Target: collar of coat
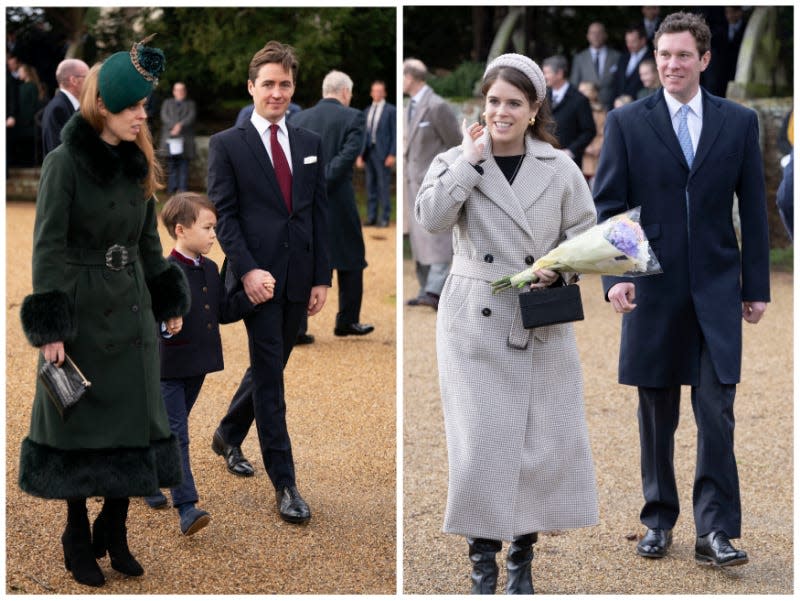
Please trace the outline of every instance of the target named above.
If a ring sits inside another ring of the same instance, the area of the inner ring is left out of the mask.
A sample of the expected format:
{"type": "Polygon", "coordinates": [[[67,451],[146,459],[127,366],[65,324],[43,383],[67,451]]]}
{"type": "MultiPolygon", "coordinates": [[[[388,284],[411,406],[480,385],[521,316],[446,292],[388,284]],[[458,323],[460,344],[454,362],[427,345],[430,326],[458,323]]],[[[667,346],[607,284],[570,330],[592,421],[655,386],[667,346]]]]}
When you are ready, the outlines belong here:
{"type": "Polygon", "coordinates": [[[100,137],[96,130],[83,117],[80,112],[76,112],[63,128],[61,135],[63,143],[80,167],[95,181],[102,186],[110,183],[121,173],[130,180],[139,183],[147,176],[149,167],[145,156],[135,143],[122,141],[112,150],[100,137]]]}

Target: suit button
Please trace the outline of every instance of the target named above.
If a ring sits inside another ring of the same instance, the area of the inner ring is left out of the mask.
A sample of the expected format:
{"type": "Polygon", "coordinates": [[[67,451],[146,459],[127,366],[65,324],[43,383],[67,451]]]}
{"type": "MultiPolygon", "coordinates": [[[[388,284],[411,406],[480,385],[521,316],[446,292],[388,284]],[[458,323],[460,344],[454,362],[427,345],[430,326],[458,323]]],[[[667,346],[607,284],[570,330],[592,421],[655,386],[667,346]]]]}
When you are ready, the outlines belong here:
{"type": "Polygon", "coordinates": [[[131,311],[135,313],[139,311],[139,306],[135,304],[131,306],[131,311]]]}
{"type": "Polygon", "coordinates": [[[489,254],[486,254],[484,257],[484,261],[488,263],[492,263],[493,261],[493,255],[489,254]]]}
{"type": "Polygon", "coordinates": [[[488,307],[482,309],[482,315],[487,317],[491,315],[491,309],[489,309],[488,307]]]}
{"type": "Polygon", "coordinates": [[[205,286],[202,288],[202,292],[206,293],[208,292],[208,288],[209,287],[205,286]]]}
{"type": "Polygon", "coordinates": [[[210,306],[209,304],[205,304],[204,307],[205,310],[208,311],[210,310],[210,306]]]}
{"type": "Polygon", "coordinates": [[[534,257],[530,255],[527,255],[524,260],[526,264],[530,266],[531,265],[535,262],[534,257]]]}
{"type": "Polygon", "coordinates": [[[213,327],[212,323],[208,323],[207,325],[207,329],[212,331],[213,327]]]}

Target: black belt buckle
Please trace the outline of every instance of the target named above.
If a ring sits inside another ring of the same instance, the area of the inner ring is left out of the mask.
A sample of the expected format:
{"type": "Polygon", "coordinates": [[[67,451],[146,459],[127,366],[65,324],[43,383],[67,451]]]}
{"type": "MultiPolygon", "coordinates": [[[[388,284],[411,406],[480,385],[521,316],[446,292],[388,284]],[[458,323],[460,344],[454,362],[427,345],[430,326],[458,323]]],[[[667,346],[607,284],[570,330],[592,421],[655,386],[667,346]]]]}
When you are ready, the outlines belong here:
{"type": "Polygon", "coordinates": [[[119,244],[115,244],[108,248],[105,255],[105,264],[108,269],[115,271],[121,271],[128,262],[128,253],[127,248],[119,244]]]}

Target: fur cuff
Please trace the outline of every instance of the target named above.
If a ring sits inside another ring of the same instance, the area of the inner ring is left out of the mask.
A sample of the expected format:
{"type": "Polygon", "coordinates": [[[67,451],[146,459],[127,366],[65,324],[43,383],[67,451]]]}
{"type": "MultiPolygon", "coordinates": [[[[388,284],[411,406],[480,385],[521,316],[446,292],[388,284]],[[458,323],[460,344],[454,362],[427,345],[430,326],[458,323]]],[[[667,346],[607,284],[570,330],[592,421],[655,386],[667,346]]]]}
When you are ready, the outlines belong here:
{"type": "Polygon", "coordinates": [[[73,311],[67,294],[59,290],[37,293],[26,296],[21,306],[20,315],[23,330],[30,344],[36,347],[40,347],[51,342],[71,340],[76,336],[76,326],[73,311]]]}
{"type": "Polygon", "coordinates": [[[37,443],[26,437],[22,443],[20,456],[19,487],[27,493],[41,498],[62,499],[98,496],[111,497],[147,496],[157,489],[177,486],[182,480],[181,460],[176,438],[172,435],[167,439],[152,441],[149,448],[89,449],[63,450],[37,443]]]}
{"type": "Polygon", "coordinates": [[[181,268],[177,265],[170,263],[167,269],[147,282],[151,296],[153,313],[157,322],[163,321],[169,318],[186,315],[189,311],[191,299],[188,281],[181,268]]]}

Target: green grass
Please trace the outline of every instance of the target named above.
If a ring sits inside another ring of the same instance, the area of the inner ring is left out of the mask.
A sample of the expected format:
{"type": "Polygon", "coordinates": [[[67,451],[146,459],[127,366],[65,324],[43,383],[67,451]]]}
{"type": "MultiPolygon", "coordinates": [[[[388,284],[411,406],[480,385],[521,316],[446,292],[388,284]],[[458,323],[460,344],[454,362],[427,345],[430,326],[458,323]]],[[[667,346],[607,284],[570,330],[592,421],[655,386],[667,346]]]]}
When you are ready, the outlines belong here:
{"type": "Polygon", "coordinates": [[[775,248],[770,250],[770,263],[771,269],[775,271],[793,273],[793,246],[783,248],[775,248]]]}

